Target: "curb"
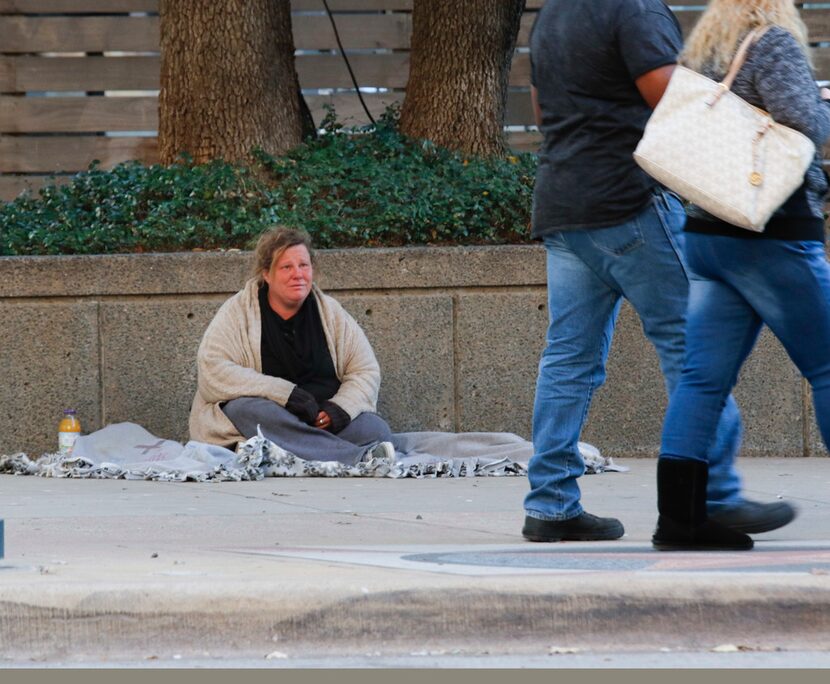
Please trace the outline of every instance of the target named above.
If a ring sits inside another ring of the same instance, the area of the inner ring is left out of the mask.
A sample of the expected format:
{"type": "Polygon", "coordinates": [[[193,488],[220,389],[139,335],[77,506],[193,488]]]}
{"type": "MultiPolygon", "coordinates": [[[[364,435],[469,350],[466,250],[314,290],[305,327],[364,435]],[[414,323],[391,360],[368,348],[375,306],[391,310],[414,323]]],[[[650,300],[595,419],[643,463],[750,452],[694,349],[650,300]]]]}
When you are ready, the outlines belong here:
{"type": "Polygon", "coordinates": [[[0,600],[0,641],[4,658],[139,657],[253,656],[261,658],[277,649],[293,656],[358,654],[366,651],[400,654],[423,648],[483,648],[492,654],[526,648],[575,647],[630,649],[679,647],[710,647],[719,643],[746,644],[754,650],[815,647],[830,648],[830,587],[765,586],[738,593],[730,585],[719,591],[711,585],[684,588],[683,576],[676,576],[678,587],[646,593],[638,587],[623,591],[499,591],[472,589],[431,591],[422,587],[323,600],[291,595],[278,585],[251,587],[245,596],[218,591],[188,595],[185,599],[165,601],[164,592],[145,589],[99,588],[71,607],[52,607],[0,600]]]}

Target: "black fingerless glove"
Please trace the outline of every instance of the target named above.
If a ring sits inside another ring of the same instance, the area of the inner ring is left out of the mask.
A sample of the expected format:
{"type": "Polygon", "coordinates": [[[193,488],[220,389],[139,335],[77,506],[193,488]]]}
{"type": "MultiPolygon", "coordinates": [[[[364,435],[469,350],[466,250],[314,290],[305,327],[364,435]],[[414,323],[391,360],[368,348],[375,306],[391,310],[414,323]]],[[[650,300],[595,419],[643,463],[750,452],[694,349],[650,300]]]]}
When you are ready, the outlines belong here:
{"type": "Polygon", "coordinates": [[[296,386],[291,393],[285,405],[286,409],[308,425],[315,425],[316,420],[320,410],[317,401],[311,393],[296,386]]]}
{"type": "Polygon", "coordinates": [[[321,403],[321,410],[325,411],[329,416],[331,420],[330,432],[337,434],[347,426],[351,421],[349,414],[337,404],[328,400],[321,403]]]}

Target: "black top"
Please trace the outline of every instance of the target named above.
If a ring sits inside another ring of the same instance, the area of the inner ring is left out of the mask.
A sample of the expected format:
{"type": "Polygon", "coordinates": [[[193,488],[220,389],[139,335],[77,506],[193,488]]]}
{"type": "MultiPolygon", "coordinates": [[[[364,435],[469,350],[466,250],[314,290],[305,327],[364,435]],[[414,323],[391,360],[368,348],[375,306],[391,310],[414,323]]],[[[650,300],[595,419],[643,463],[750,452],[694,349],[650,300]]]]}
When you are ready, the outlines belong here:
{"type": "Polygon", "coordinates": [[[328,400],[335,395],[340,386],[326,340],[316,300],[313,295],[309,296],[295,315],[286,321],[270,308],[268,301],[268,284],[263,284],[260,288],[258,294],[262,325],[261,349],[262,371],[266,375],[282,378],[294,383],[314,396],[318,403],[328,400]]]}
{"type": "Polygon", "coordinates": [[[661,0],[549,0],[539,12],[530,38],[532,82],[537,89],[544,135],[534,193],[532,235],[537,238],[558,230],[597,228],[622,223],[639,213],[649,200],[655,181],[639,168],[632,157],[651,112],[634,81],[651,70],[675,63],[683,42],[676,18],[661,0]]]}
{"type": "Polygon", "coordinates": [[[740,238],[745,239],[770,239],[800,241],[825,241],[824,219],[812,215],[808,202],[807,190],[805,181],[769,220],[763,232],[756,232],[735,226],[699,210],[696,206],[692,205],[687,209],[688,213],[685,230],[689,232],[740,238]]]}

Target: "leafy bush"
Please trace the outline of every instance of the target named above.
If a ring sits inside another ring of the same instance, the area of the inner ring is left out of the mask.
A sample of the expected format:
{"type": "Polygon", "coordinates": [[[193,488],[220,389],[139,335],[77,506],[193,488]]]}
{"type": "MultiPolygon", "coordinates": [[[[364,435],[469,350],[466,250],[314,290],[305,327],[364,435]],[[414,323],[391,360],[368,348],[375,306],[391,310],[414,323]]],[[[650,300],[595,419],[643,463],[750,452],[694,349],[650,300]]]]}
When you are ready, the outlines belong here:
{"type": "Polygon", "coordinates": [[[535,156],[528,154],[497,158],[468,158],[424,141],[405,138],[397,131],[397,112],[390,108],[374,128],[346,133],[330,109],[323,123],[324,134],[279,158],[256,150],[257,165],[246,167],[218,161],[198,166],[186,158],[168,167],[127,162],[105,172],[95,163],[64,186],[44,186],[37,196],[25,195],[0,207],[0,255],[109,253],[250,247],[262,230],[278,223],[307,229],[318,247],[363,246],[392,246],[410,244],[489,244],[527,241],[535,156]]]}

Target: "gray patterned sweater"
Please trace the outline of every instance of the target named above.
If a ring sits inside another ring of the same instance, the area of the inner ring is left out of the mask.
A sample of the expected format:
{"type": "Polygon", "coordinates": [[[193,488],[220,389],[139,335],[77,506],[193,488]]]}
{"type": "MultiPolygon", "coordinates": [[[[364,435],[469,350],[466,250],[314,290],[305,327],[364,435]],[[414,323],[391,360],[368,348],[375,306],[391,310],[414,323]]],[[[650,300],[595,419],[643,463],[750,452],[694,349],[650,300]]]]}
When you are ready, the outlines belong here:
{"type": "MultiPolygon", "coordinates": [[[[824,200],[829,185],[822,169],[822,147],[830,135],[830,106],[820,98],[813,74],[800,45],[790,33],[781,27],[773,26],[749,49],[746,61],[736,78],[732,90],[748,102],[769,112],[774,120],[801,132],[816,144],[817,153],[805,176],[806,205],[795,213],[823,219],[824,200]]],[[[725,73],[717,73],[710,67],[703,66],[702,72],[708,77],[719,82],[725,77],[725,73]]],[[[689,207],[689,217],[714,219],[697,207],[689,207]]]]}

